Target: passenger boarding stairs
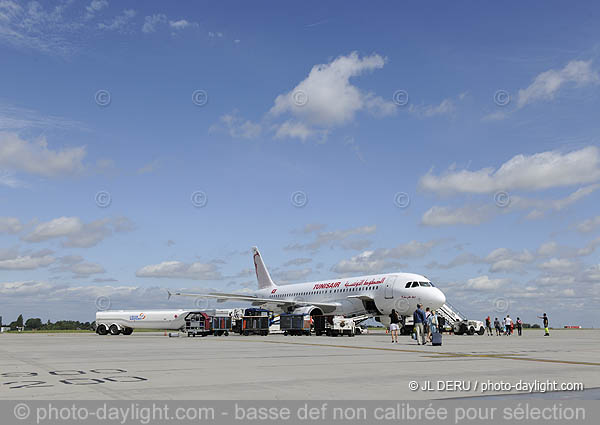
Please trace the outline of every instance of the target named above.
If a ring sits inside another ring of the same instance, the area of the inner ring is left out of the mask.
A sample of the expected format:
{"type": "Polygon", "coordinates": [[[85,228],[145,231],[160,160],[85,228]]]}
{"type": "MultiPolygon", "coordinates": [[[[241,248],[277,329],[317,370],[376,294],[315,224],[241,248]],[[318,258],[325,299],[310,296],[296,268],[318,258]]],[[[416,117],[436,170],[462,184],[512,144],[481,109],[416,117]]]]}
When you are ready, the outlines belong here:
{"type": "Polygon", "coordinates": [[[447,302],[443,306],[437,309],[436,313],[445,318],[446,324],[452,326],[454,323],[466,320],[466,316],[461,313],[461,312],[449,303],[447,302]]]}

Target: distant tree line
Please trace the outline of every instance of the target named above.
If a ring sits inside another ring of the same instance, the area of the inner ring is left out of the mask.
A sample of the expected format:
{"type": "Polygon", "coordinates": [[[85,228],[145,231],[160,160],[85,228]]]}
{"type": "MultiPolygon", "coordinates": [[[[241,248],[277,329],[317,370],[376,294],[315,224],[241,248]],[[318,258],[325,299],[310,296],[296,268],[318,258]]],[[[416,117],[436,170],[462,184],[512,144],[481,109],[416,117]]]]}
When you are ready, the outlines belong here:
{"type": "Polygon", "coordinates": [[[65,320],[57,321],[53,323],[49,320],[44,324],[40,318],[29,318],[24,323],[23,315],[19,315],[17,319],[9,324],[10,330],[16,330],[20,329],[29,330],[93,330],[93,322],[82,322],[70,320],[65,320]]]}

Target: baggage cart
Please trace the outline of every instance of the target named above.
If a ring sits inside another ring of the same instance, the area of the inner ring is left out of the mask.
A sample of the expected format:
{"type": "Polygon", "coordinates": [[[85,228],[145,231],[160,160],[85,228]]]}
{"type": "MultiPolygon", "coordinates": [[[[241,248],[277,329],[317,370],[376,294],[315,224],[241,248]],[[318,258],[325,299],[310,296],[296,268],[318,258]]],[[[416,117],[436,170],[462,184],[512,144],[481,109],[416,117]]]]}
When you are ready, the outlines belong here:
{"type": "Polygon", "coordinates": [[[188,337],[194,337],[198,335],[204,337],[211,333],[211,328],[212,322],[210,317],[206,313],[200,312],[192,312],[187,315],[185,319],[185,331],[188,337]]]}
{"type": "Polygon", "coordinates": [[[280,330],[283,331],[284,335],[295,335],[299,336],[301,335],[305,335],[309,336],[311,332],[311,316],[306,314],[280,314],[280,330]]]}
{"type": "Polygon", "coordinates": [[[212,319],[212,330],[214,335],[217,336],[228,335],[232,328],[232,320],[230,316],[213,316],[212,319]]]}
{"type": "Polygon", "coordinates": [[[237,320],[235,324],[234,330],[242,335],[261,335],[265,336],[269,334],[269,328],[273,319],[273,313],[269,310],[254,308],[249,308],[244,311],[244,315],[237,320]]]}

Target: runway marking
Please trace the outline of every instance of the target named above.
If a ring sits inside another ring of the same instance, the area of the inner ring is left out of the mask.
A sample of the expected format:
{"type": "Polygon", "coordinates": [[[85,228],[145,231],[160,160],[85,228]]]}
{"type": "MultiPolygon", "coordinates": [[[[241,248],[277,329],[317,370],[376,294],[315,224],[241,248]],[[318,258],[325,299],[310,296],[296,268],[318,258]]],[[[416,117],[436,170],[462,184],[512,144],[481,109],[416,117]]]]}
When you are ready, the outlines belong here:
{"type": "Polygon", "coordinates": [[[305,343],[295,342],[256,340],[239,340],[247,342],[261,342],[275,344],[280,344],[327,347],[346,348],[364,350],[372,350],[398,352],[414,353],[432,355],[434,354],[443,357],[488,358],[492,358],[527,361],[535,362],[594,366],[600,366],[600,363],[592,362],[586,362],[563,360],[543,359],[537,358],[519,357],[519,355],[493,354],[460,353],[452,352],[435,352],[411,349],[403,349],[380,347],[352,346],[333,344],[305,343]]]}

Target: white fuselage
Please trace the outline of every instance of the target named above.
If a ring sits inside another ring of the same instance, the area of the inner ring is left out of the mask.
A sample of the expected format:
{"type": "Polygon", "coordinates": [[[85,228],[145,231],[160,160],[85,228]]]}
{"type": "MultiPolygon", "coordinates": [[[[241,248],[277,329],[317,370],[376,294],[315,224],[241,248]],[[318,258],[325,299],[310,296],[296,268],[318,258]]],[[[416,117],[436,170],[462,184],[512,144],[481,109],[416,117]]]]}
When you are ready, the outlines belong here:
{"type": "MultiPolygon", "coordinates": [[[[316,303],[318,308],[327,314],[337,314],[348,316],[367,314],[372,314],[375,308],[383,320],[395,309],[402,316],[412,315],[417,304],[434,309],[441,307],[445,302],[445,296],[438,288],[434,287],[428,279],[421,275],[409,273],[390,273],[294,284],[284,285],[259,290],[254,294],[260,298],[267,298],[282,302],[281,312],[285,310],[284,302],[316,303]],[[319,307],[318,303],[326,303],[335,304],[335,307],[319,307]],[[369,303],[370,299],[374,302],[374,306],[369,303]]],[[[306,310],[312,310],[309,306],[306,310]]]]}

